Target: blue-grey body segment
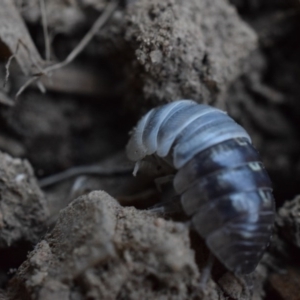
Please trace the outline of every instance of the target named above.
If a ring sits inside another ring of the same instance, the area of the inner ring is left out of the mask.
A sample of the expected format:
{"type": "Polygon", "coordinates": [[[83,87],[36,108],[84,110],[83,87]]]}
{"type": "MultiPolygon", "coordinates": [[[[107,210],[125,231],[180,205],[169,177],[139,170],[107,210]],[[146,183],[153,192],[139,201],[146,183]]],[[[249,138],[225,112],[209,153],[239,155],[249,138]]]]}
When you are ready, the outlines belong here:
{"type": "Polygon", "coordinates": [[[194,208],[200,207],[213,199],[219,198],[219,197],[240,191],[246,192],[260,188],[269,188],[271,184],[270,180],[263,168],[261,163],[257,163],[255,171],[251,166],[252,162],[247,164],[238,166],[231,169],[224,169],[207,175],[207,176],[198,178],[182,195],[182,203],[184,211],[189,215],[193,214],[195,212],[194,208]]]}
{"type": "Polygon", "coordinates": [[[198,106],[200,105],[192,106],[190,105],[176,111],[173,115],[166,119],[162,124],[161,130],[159,130],[157,137],[158,144],[157,151],[157,156],[164,157],[168,155],[171,149],[171,147],[175,140],[182,131],[190,124],[197,119],[205,116],[205,115],[214,110],[208,106],[198,106]]]}
{"type": "Polygon", "coordinates": [[[190,102],[185,102],[181,103],[177,102],[174,104],[164,105],[161,109],[154,109],[148,113],[149,116],[145,125],[145,129],[142,136],[142,142],[145,146],[147,150],[147,155],[151,155],[158,150],[158,146],[162,147],[158,137],[159,130],[162,126],[165,127],[165,122],[174,116],[178,111],[182,111],[185,108],[196,108],[195,104],[190,102]]]}
{"type": "Polygon", "coordinates": [[[182,194],[195,180],[215,171],[226,168],[234,168],[234,167],[244,163],[257,161],[257,151],[251,146],[247,140],[242,138],[243,139],[231,139],[207,149],[197,154],[185,165],[178,171],[174,179],[174,188],[178,194],[182,194]]]}
{"type": "Polygon", "coordinates": [[[133,133],[127,147],[127,154],[130,159],[139,163],[147,156],[151,155],[163,160],[174,168],[175,177],[173,183],[174,189],[180,197],[183,210],[191,218],[194,228],[205,240],[211,250],[228,269],[236,273],[247,274],[252,272],[258,263],[269,241],[274,220],[274,212],[275,208],[270,179],[261,162],[258,153],[253,147],[249,136],[246,131],[224,112],[218,109],[189,100],[181,100],[153,109],[141,119],[133,133]]]}

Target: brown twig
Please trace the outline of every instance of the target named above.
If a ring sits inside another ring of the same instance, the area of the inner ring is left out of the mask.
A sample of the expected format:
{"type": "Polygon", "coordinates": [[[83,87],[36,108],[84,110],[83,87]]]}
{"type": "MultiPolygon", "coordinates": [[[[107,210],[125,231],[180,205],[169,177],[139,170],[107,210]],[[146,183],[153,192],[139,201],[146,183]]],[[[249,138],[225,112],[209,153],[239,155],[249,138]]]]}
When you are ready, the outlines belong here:
{"type": "Polygon", "coordinates": [[[48,73],[57,69],[64,67],[73,61],[82,51],[92,39],[95,35],[100,29],[109,19],[113,12],[114,12],[118,5],[118,1],[111,1],[107,6],[103,13],[100,15],[91,28],[79,43],[71,52],[64,61],[48,67],[43,70],[47,73],[48,73]]]}
{"type": "Polygon", "coordinates": [[[25,89],[34,82],[38,80],[40,76],[47,75],[51,72],[66,66],[72,62],[83,50],[92,39],[95,35],[105,24],[108,21],[112,14],[116,9],[120,1],[116,0],[109,3],[102,14],[100,15],[91,28],[75,48],[71,52],[64,61],[45,68],[42,72],[38,74],[34,74],[19,90],[16,95],[16,97],[20,96],[25,89]]]}
{"type": "Polygon", "coordinates": [[[26,81],[24,85],[22,85],[18,92],[17,91],[16,98],[17,98],[23,93],[25,89],[33,83],[38,80],[39,76],[33,76],[35,77],[31,77],[27,82],[26,81]]]}
{"type": "Polygon", "coordinates": [[[3,87],[5,88],[8,82],[9,77],[10,73],[9,71],[12,60],[15,58],[19,48],[20,42],[18,42],[16,48],[15,52],[10,56],[5,66],[6,73],[4,82],[3,87]]]}
{"type": "Polygon", "coordinates": [[[45,48],[45,59],[48,61],[50,61],[51,56],[50,49],[50,41],[49,37],[48,28],[47,16],[46,11],[45,0],[39,0],[42,19],[43,32],[44,36],[45,48]]]}
{"type": "Polygon", "coordinates": [[[41,93],[45,94],[46,93],[46,89],[42,82],[39,80],[38,80],[36,84],[41,93]]]}
{"type": "Polygon", "coordinates": [[[3,85],[3,88],[5,88],[8,82],[8,81],[10,74],[9,70],[12,60],[15,58],[15,54],[12,54],[9,58],[5,66],[6,73],[5,78],[3,85]]]}

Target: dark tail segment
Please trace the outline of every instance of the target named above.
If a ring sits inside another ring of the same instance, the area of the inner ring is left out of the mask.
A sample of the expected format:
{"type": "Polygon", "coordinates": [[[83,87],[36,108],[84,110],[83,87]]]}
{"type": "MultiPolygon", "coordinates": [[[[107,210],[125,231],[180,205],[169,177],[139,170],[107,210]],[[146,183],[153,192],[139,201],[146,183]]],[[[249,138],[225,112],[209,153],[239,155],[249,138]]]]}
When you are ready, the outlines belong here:
{"type": "Polygon", "coordinates": [[[269,242],[274,221],[274,201],[270,179],[259,158],[259,154],[246,139],[230,139],[209,148],[199,153],[177,172],[174,182],[174,189],[182,195],[181,200],[183,208],[188,215],[192,216],[192,223],[199,234],[206,239],[207,245],[211,250],[229,270],[241,274],[251,273],[255,268],[269,242]]]}

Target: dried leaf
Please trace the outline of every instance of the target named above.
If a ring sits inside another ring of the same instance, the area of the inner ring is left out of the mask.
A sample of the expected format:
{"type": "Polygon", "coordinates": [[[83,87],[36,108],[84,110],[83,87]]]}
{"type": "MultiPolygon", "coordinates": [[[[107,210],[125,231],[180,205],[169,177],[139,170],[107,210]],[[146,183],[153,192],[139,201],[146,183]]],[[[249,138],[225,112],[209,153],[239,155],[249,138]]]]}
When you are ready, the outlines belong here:
{"type": "Polygon", "coordinates": [[[14,105],[14,101],[9,98],[4,92],[0,91],[0,103],[5,105],[12,106],[14,105]]]}
{"type": "Polygon", "coordinates": [[[30,75],[38,72],[42,69],[43,61],[31,38],[29,33],[24,22],[16,8],[12,0],[2,0],[0,3],[0,38],[9,48],[12,53],[15,54],[17,61],[25,75],[30,75]]]}

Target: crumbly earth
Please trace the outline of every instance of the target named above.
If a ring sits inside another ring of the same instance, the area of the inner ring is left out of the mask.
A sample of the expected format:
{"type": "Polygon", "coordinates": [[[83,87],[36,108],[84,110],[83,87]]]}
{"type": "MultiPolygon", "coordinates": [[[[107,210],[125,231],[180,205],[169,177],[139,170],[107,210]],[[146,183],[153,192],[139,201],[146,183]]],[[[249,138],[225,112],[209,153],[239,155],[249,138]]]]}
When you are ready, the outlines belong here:
{"type": "Polygon", "coordinates": [[[131,80],[137,77],[141,80],[140,85],[144,98],[153,105],[180,99],[194,99],[202,103],[214,103],[218,105],[224,105],[223,100],[218,96],[222,95],[230,83],[242,72],[245,65],[245,60],[256,47],[256,36],[252,30],[238,18],[235,10],[224,1],[216,0],[200,1],[196,0],[186,1],[180,0],[154,1],[140,0],[130,5],[126,14],[128,23],[125,37],[135,52],[134,60],[128,74],[131,80]]]}
{"type": "Polygon", "coordinates": [[[15,159],[7,154],[0,152],[0,249],[4,249],[25,241],[32,243],[36,243],[40,237],[46,230],[46,220],[48,216],[48,210],[46,200],[43,193],[39,187],[31,166],[28,161],[17,158],[15,159]]]}
{"type": "Polygon", "coordinates": [[[286,201],[284,205],[280,208],[278,212],[277,225],[279,230],[285,238],[299,248],[300,246],[300,198],[298,195],[296,198],[291,201],[286,201]]]}
{"type": "MultiPolygon", "coordinates": [[[[95,191],[74,201],[61,212],[54,228],[34,249],[9,283],[8,290],[11,299],[119,299],[192,299],[194,292],[196,296],[199,273],[190,244],[188,236],[188,228],[182,224],[168,221],[150,212],[137,210],[133,208],[123,208],[116,201],[103,191],[95,191]]],[[[203,299],[224,299],[219,290],[211,280],[208,285],[208,295],[203,299]]]]}

